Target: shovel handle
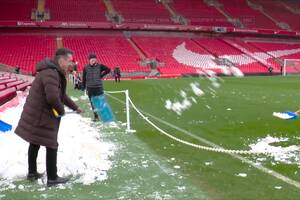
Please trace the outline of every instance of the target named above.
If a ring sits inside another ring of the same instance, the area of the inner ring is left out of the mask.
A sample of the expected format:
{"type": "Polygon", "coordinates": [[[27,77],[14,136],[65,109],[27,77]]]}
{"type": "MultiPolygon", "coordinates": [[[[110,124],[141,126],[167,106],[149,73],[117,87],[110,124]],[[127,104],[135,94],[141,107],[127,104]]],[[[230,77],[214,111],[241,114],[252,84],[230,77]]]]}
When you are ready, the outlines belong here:
{"type": "MultiPolygon", "coordinates": [[[[52,111],[55,117],[58,118],[63,116],[59,115],[57,111],[53,108],[52,107],[52,111]]],[[[66,111],[65,114],[69,114],[76,113],[76,111],[66,111]]]]}
{"type": "Polygon", "coordinates": [[[61,117],[60,116],[57,111],[53,108],[52,107],[52,111],[55,117],[57,118],[61,117]]]}

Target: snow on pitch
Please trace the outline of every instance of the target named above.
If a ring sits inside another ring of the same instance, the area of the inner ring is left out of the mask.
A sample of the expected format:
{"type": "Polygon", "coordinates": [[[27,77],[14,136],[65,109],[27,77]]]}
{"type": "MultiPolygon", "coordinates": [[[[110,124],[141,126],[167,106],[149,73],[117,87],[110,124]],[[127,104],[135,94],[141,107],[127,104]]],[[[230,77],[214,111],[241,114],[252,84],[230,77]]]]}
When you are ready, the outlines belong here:
{"type": "MultiPolygon", "coordinates": [[[[109,158],[113,155],[115,147],[112,143],[102,141],[99,135],[99,130],[96,129],[90,126],[89,119],[84,118],[77,114],[67,114],[62,119],[59,134],[58,143],[59,141],[58,156],[58,161],[57,165],[58,169],[58,175],[63,176],[67,176],[71,175],[77,183],[90,184],[98,181],[105,180],[107,176],[106,172],[111,168],[112,164],[109,158]]],[[[13,184],[13,181],[25,179],[27,174],[27,159],[28,143],[16,135],[14,132],[21,114],[25,100],[23,100],[21,104],[14,108],[10,108],[1,113],[0,114],[0,119],[12,125],[14,130],[4,133],[0,132],[0,186],[3,187],[13,184]]],[[[40,172],[45,172],[45,148],[41,146],[37,160],[38,170],[40,172]]]]}
{"type": "MultiPolygon", "coordinates": [[[[250,147],[252,152],[268,152],[270,157],[272,157],[276,163],[293,164],[300,166],[300,150],[299,146],[296,145],[284,146],[280,143],[285,142],[289,142],[290,140],[289,138],[285,137],[274,137],[269,135],[264,138],[258,139],[256,143],[250,144],[249,147],[250,147]]],[[[264,160],[266,159],[258,158],[256,160],[258,164],[262,161],[266,161],[264,160]]],[[[295,139],[300,140],[300,137],[295,139]]]]}

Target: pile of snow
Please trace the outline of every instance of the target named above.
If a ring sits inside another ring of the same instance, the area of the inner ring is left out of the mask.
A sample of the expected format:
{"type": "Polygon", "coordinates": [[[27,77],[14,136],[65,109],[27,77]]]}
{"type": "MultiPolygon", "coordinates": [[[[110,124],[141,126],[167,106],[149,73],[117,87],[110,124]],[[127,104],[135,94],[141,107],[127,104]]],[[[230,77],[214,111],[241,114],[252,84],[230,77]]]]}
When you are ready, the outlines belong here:
{"type": "MultiPolygon", "coordinates": [[[[285,147],[278,145],[275,146],[276,143],[284,142],[288,142],[289,138],[284,137],[276,138],[278,137],[273,137],[268,135],[264,138],[258,140],[255,144],[251,144],[249,145],[250,147],[252,152],[268,152],[268,155],[274,158],[275,161],[287,164],[295,164],[300,165],[300,150],[299,146],[293,145],[285,147]]],[[[261,161],[259,158],[257,161],[261,161]]]]}
{"type": "MultiPolygon", "coordinates": [[[[67,176],[71,175],[77,183],[88,184],[103,180],[107,178],[107,171],[111,168],[112,164],[110,157],[114,154],[115,147],[112,143],[101,141],[99,134],[99,130],[90,126],[91,123],[89,119],[84,118],[77,114],[67,114],[62,119],[59,134],[58,143],[59,141],[58,156],[58,175],[63,176],[67,176]]],[[[15,134],[14,132],[21,114],[25,100],[23,100],[21,104],[14,108],[10,108],[1,113],[0,114],[0,119],[12,125],[14,130],[4,133],[0,132],[0,186],[2,187],[9,186],[10,188],[14,188],[12,185],[14,181],[25,179],[27,172],[27,153],[29,144],[15,134]]],[[[40,147],[37,163],[39,172],[45,172],[45,147],[40,147]]]]}

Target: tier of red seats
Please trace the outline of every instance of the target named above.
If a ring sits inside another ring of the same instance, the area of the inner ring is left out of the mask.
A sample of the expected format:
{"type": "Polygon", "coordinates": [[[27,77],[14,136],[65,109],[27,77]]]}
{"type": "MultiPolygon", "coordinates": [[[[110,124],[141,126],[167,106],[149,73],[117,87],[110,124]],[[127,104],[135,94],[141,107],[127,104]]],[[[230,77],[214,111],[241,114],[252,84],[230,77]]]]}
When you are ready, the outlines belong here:
{"type": "Polygon", "coordinates": [[[55,37],[49,36],[37,36],[29,35],[31,36],[25,35],[27,36],[21,35],[0,35],[0,62],[12,66],[19,66],[22,72],[28,73],[31,72],[35,72],[35,67],[38,61],[42,60],[46,57],[52,57],[55,50],[55,37]]]}
{"type": "Polygon", "coordinates": [[[257,1],[258,3],[262,5],[266,13],[267,13],[277,20],[279,22],[284,22],[288,24],[292,30],[300,30],[300,23],[296,20],[295,19],[299,18],[299,15],[293,13],[285,8],[280,2],[272,1],[257,1]]]}
{"type": "Polygon", "coordinates": [[[231,16],[240,20],[246,28],[250,28],[271,29],[280,29],[275,23],[264,15],[259,11],[255,10],[248,5],[246,0],[229,0],[231,1],[225,0],[217,0],[224,5],[224,10],[228,12],[231,16]]]}
{"type": "MultiPolygon", "coordinates": [[[[284,64],[284,59],[300,59],[300,44],[295,44],[277,43],[258,42],[250,42],[250,44],[268,53],[268,54],[281,60],[281,66],[285,65],[284,64]],[[283,55],[281,57],[278,51],[289,51],[293,50],[296,52],[292,53],[291,54],[290,51],[288,55],[283,55]]],[[[287,68],[287,72],[294,73],[299,73],[299,71],[292,68],[287,68]]],[[[296,66],[299,67],[300,70],[300,66],[296,66]]]]}
{"type": "Polygon", "coordinates": [[[213,26],[218,26],[233,27],[233,24],[229,22],[228,21],[225,16],[220,13],[216,8],[208,6],[207,4],[202,1],[196,0],[173,0],[171,5],[172,5],[177,12],[177,14],[183,15],[183,16],[189,20],[191,25],[213,26]]]}
{"type": "Polygon", "coordinates": [[[103,2],[99,0],[66,0],[60,1],[46,0],[46,6],[45,4],[46,9],[49,9],[50,13],[50,21],[76,22],[93,22],[106,21],[105,13],[106,9],[103,2]]]}
{"type": "Polygon", "coordinates": [[[0,85],[4,84],[3,85],[5,84],[6,85],[12,82],[14,82],[18,79],[14,78],[10,78],[8,79],[2,80],[0,81],[0,85]]]}
{"type": "Polygon", "coordinates": [[[298,0],[285,0],[284,3],[286,3],[289,7],[300,10],[300,5],[298,0]]]}
{"type": "Polygon", "coordinates": [[[75,59],[78,63],[80,72],[88,62],[88,57],[89,53],[95,53],[98,57],[99,62],[104,64],[111,68],[119,66],[122,72],[145,72],[150,71],[149,67],[140,66],[139,62],[140,60],[138,55],[124,36],[70,36],[63,38],[64,46],[69,48],[75,51],[75,59]]]}
{"type": "Polygon", "coordinates": [[[24,81],[22,80],[17,81],[11,82],[6,84],[7,87],[16,87],[16,86],[24,83],[24,81]]]}
{"type": "Polygon", "coordinates": [[[114,7],[117,11],[124,18],[125,22],[134,23],[138,23],[159,24],[172,24],[172,21],[170,20],[170,16],[169,12],[165,9],[161,3],[157,2],[154,0],[145,0],[141,1],[131,0],[112,0],[114,7]]]}
{"type": "Polygon", "coordinates": [[[30,21],[31,19],[31,14],[33,9],[36,8],[37,2],[36,4],[36,0],[25,0],[27,1],[21,0],[0,0],[0,20],[3,21],[9,21],[11,20],[16,21],[23,20],[30,21]]]}
{"type": "MultiPolygon", "coordinates": [[[[50,17],[50,21],[61,22],[108,22],[105,14],[107,10],[102,0],[73,0],[57,1],[45,0],[45,8],[49,11],[50,17]]],[[[153,0],[133,1],[135,0],[112,0],[112,4],[115,8],[123,17],[125,22],[153,24],[174,24],[171,19],[168,10],[162,4],[157,1],[153,0]]],[[[174,0],[169,3],[174,9],[176,13],[183,16],[189,21],[191,25],[214,26],[235,27],[230,21],[213,6],[208,6],[204,1],[194,0],[174,0]]],[[[224,6],[224,10],[230,15],[241,20],[247,28],[280,30],[281,28],[259,11],[252,8],[248,5],[246,0],[219,0],[224,6]]],[[[0,21],[31,21],[32,11],[37,8],[37,0],[12,0],[8,1],[4,0],[0,0],[0,21]]],[[[279,1],[269,1],[271,0],[257,1],[252,0],[256,3],[262,5],[266,13],[267,13],[279,22],[284,22],[290,25],[292,30],[300,30],[300,24],[295,20],[299,15],[293,13],[289,10],[279,1]]],[[[292,1],[283,2],[291,7],[300,9],[299,6],[292,1]]]]}
{"type": "Polygon", "coordinates": [[[10,78],[6,76],[1,77],[3,76],[0,76],[0,81],[5,80],[10,78]]]}
{"type": "Polygon", "coordinates": [[[195,41],[199,44],[200,44],[214,54],[218,56],[227,55],[240,55],[242,52],[230,46],[222,41],[215,38],[196,38],[195,41]]]}
{"type": "Polygon", "coordinates": [[[267,52],[275,57],[278,57],[282,59],[300,59],[300,44],[292,44],[272,42],[250,42],[248,43],[262,50],[263,51],[267,52]],[[287,50],[296,50],[296,52],[295,53],[291,53],[287,55],[280,56],[276,56],[276,52],[279,51],[284,51],[287,50]]]}
{"type": "Polygon", "coordinates": [[[243,52],[227,44],[223,41],[215,38],[199,38],[194,40],[199,44],[200,44],[208,50],[213,54],[218,57],[225,58],[226,56],[231,57],[233,57],[235,65],[245,73],[263,73],[267,72],[267,68],[243,53],[243,52]],[[252,60],[252,62],[247,64],[241,64],[246,60],[252,60]],[[235,56],[240,56],[235,58],[237,59],[234,59],[235,56]]]}
{"type": "MultiPolygon", "coordinates": [[[[188,38],[170,37],[148,37],[136,36],[132,38],[140,48],[144,51],[148,58],[155,59],[159,62],[163,63],[163,66],[159,67],[160,72],[164,74],[173,74],[192,73],[196,73],[196,68],[191,66],[186,66],[177,62],[172,55],[175,48],[179,45],[185,43],[187,49],[203,54],[210,54],[202,48],[198,46],[188,38]]],[[[205,67],[207,66],[202,66],[205,67]]]]}
{"type": "Polygon", "coordinates": [[[27,86],[29,86],[32,84],[28,81],[18,80],[18,78],[14,75],[9,73],[5,73],[1,72],[0,74],[0,78],[6,78],[1,80],[0,81],[0,105],[1,105],[12,99],[12,98],[16,96],[17,93],[16,92],[21,90],[25,90],[27,86]]]}
{"type": "Polygon", "coordinates": [[[239,39],[235,39],[234,42],[240,45],[252,53],[255,53],[259,58],[264,59],[268,57],[270,58],[266,59],[267,63],[271,64],[272,68],[273,68],[273,72],[280,72],[281,68],[281,64],[280,64],[279,60],[274,57],[266,52],[263,51],[252,45],[251,44],[239,39]]]}
{"type": "Polygon", "coordinates": [[[29,82],[24,82],[24,83],[16,85],[16,89],[19,91],[23,91],[24,90],[29,86],[32,84],[29,82]]]}
{"type": "MultiPolygon", "coordinates": [[[[156,60],[161,64],[158,68],[162,74],[173,74],[196,73],[198,69],[207,69],[211,66],[201,66],[194,64],[193,60],[187,64],[179,63],[174,57],[173,53],[176,48],[184,44],[187,51],[193,52],[197,55],[200,55],[198,59],[214,59],[214,57],[227,58],[234,63],[245,73],[264,73],[268,72],[267,67],[260,62],[253,56],[242,51],[242,50],[227,43],[221,38],[196,38],[156,36],[133,36],[132,39],[144,53],[147,58],[156,60]]],[[[64,36],[63,39],[64,46],[71,49],[75,52],[74,59],[79,62],[79,71],[82,71],[84,65],[88,63],[88,53],[96,53],[100,62],[112,68],[119,66],[123,72],[150,72],[150,67],[140,65],[140,57],[130,44],[125,36],[121,35],[110,36],[106,35],[92,36],[64,36]]],[[[52,57],[55,51],[55,38],[51,36],[19,35],[11,35],[3,36],[0,36],[0,63],[7,64],[13,66],[19,65],[22,71],[35,73],[35,64],[46,57],[52,57]]],[[[244,42],[237,38],[232,40],[254,54],[272,64],[273,68],[279,71],[282,64],[278,60],[286,58],[295,59],[300,59],[300,45],[296,44],[261,42],[244,42]]],[[[0,84],[9,80],[8,78],[0,77],[0,84]]],[[[201,65],[207,62],[201,62],[201,65]]]]}

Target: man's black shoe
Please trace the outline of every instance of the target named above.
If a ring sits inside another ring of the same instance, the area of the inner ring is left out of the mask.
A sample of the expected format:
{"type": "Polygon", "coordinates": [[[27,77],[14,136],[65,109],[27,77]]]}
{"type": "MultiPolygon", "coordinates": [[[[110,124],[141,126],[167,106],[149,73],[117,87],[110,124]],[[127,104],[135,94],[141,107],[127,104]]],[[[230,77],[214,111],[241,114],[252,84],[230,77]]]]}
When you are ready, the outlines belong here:
{"type": "Polygon", "coordinates": [[[57,175],[57,178],[52,180],[50,179],[47,180],[47,186],[49,187],[60,184],[63,184],[69,181],[69,179],[68,178],[58,177],[57,175]]]}
{"type": "Polygon", "coordinates": [[[38,179],[43,177],[43,173],[28,173],[27,176],[27,180],[34,181],[38,179]]]}
{"type": "Polygon", "coordinates": [[[93,122],[98,122],[99,120],[99,118],[95,118],[94,117],[93,122]]]}

